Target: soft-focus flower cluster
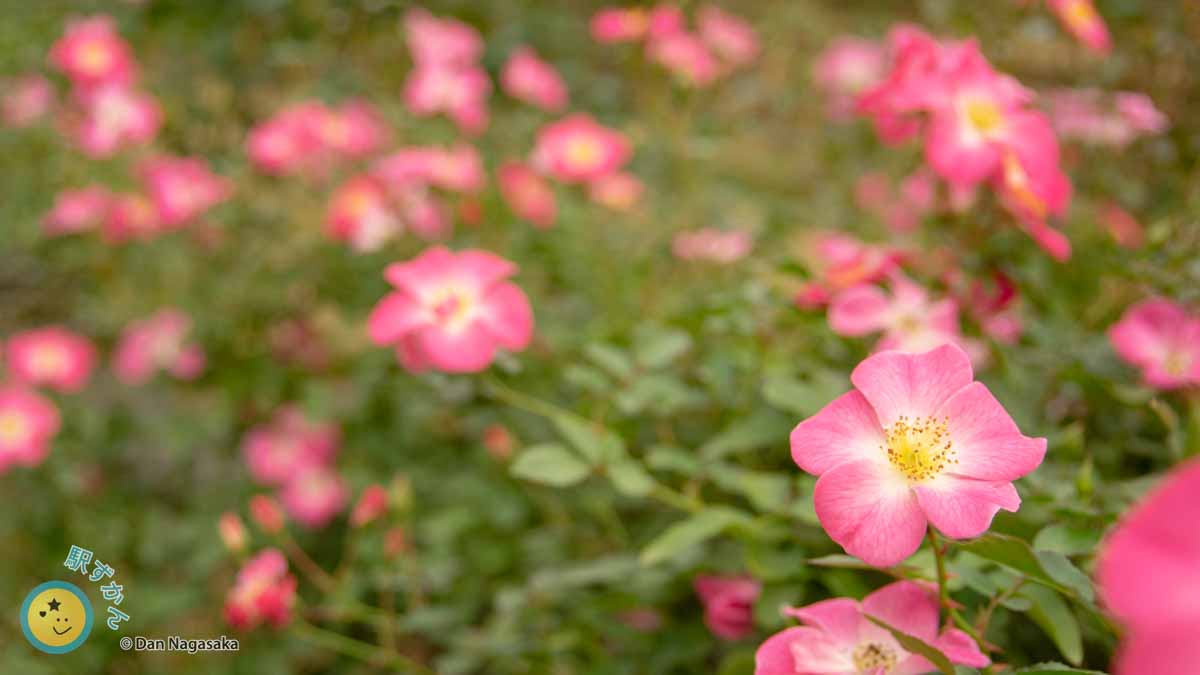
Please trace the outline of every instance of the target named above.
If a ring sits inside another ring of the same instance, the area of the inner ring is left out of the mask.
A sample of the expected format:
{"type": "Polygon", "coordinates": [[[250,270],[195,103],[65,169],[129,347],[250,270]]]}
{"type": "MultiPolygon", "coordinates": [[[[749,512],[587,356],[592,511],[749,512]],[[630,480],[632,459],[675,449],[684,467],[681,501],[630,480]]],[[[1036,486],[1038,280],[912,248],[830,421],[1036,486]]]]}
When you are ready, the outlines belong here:
{"type": "Polygon", "coordinates": [[[855,388],[796,426],[791,435],[792,457],[808,473],[819,476],[813,496],[817,516],[830,537],[851,554],[874,566],[895,566],[918,549],[930,523],[948,537],[957,539],[977,536],[986,531],[998,509],[1016,511],[1021,501],[1012,482],[1039,466],[1046,450],[1046,439],[1023,436],[1006,411],[982,383],[975,381],[968,355],[951,344],[922,353],[880,352],[863,361],[850,375],[855,388]]]}
{"type": "Polygon", "coordinates": [[[816,230],[807,232],[801,238],[799,244],[799,257],[812,278],[797,291],[794,301],[801,309],[814,309],[826,306],[835,295],[847,289],[879,280],[897,268],[901,255],[900,251],[886,246],[866,243],[846,233],[816,230]]]}
{"type": "Polygon", "coordinates": [[[561,112],[568,104],[568,95],[566,83],[556,69],[549,63],[541,59],[532,48],[526,46],[514,50],[505,64],[501,76],[501,86],[508,95],[548,112],[561,112]]]}
{"type": "Polygon", "coordinates": [[[725,640],[738,640],[752,633],[754,629],[753,607],[761,592],[761,584],[751,577],[742,575],[732,576],[699,575],[693,579],[694,589],[704,607],[704,622],[711,632],[718,637],[725,640]]]}
{"type": "Polygon", "coordinates": [[[489,367],[500,347],[513,353],[525,349],[532,339],[533,319],[529,299],[520,288],[508,280],[518,270],[513,263],[482,250],[465,250],[455,253],[441,246],[428,249],[412,261],[388,265],[384,276],[395,289],[375,306],[369,319],[369,335],[376,344],[394,346],[399,360],[408,370],[418,372],[430,369],[454,373],[477,372],[489,367]]]}
{"type": "MultiPolygon", "coordinates": [[[[903,25],[890,31],[884,49],[888,65],[872,85],[859,89],[853,105],[859,113],[871,118],[880,137],[887,143],[898,143],[920,137],[928,166],[954,190],[965,191],[989,183],[999,199],[1037,243],[1059,261],[1071,255],[1067,238],[1047,223],[1050,217],[1064,214],[1071,197],[1071,185],[1060,166],[1060,149],[1054,130],[1045,115],[1030,106],[1035,95],[1011,77],[994,70],[974,40],[938,41],[915,26],[903,25]]],[[[819,64],[819,73],[828,73],[829,82],[841,83],[838,67],[819,64]]],[[[836,96],[850,96],[848,86],[829,86],[836,96]]],[[[837,64],[836,51],[821,60],[837,64]]],[[[834,45],[834,49],[845,50],[845,45],[834,45]]]]}
{"type": "Polygon", "coordinates": [[[191,317],[179,310],[168,307],[147,318],[130,323],[123,332],[114,354],[113,369],[118,379],[131,386],[145,383],[161,371],[181,380],[193,380],[203,372],[207,358],[201,347],[190,339],[192,328],[191,317]]]}
{"type": "Polygon", "coordinates": [[[462,132],[474,135],[483,132],[488,124],[487,100],[491,90],[491,82],[479,62],[483,49],[483,41],[475,29],[457,20],[435,17],[423,9],[413,8],[404,17],[404,31],[414,67],[404,86],[404,99],[409,111],[418,116],[444,114],[451,118],[462,132]]]}
{"type": "Polygon", "coordinates": [[[926,216],[943,213],[960,214],[966,212],[976,203],[977,187],[957,185],[940,180],[928,167],[922,166],[905,177],[894,187],[886,173],[874,171],[861,176],[855,185],[855,201],[859,207],[885,223],[890,230],[899,234],[905,234],[917,230],[926,216]]]}
{"type": "Polygon", "coordinates": [[[354,100],[335,107],[316,101],[306,101],[283,108],[272,117],[251,129],[246,141],[246,151],[253,164],[262,171],[276,175],[303,174],[317,176],[323,175],[333,165],[362,158],[382,148],[390,138],[390,131],[378,112],[366,102],[354,100]]]}
{"type": "Polygon", "coordinates": [[[1200,573],[1200,528],[1195,527],[1200,515],[1200,460],[1193,460],[1176,468],[1138,504],[1125,515],[1103,543],[1098,559],[1096,575],[1103,604],[1124,624],[1125,633],[1113,665],[1114,675],[1147,675],[1191,672],[1200,658],[1200,573]]]}
{"type": "Polygon", "coordinates": [[[243,439],[243,454],[252,477],[261,484],[277,488],[283,505],[294,520],[309,528],[323,527],[344,509],[348,496],[345,486],[332,465],[340,444],[340,434],[335,425],[311,421],[298,409],[290,406],[278,409],[270,423],[252,428],[243,439]]]}
{"type": "Polygon", "coordinates": [[[12,127],[25,127],[33,124],[47,114],[54,102],[54,91],[49,81],[39,74],[28,74],[8,81],[0,82],[0,88],[3,92],[0,96],[0,119],[6,125],[12,127]]]}
{"type": "Polygon", "coordinates": [[[237,574],[236,583],[226,596],[225,605],[225,618],[230,625],[241,630],[249,630],[264,624],[279,628],[289,624],[296,599],[297,579],[288,572],[288,563],[282,552],[276,549],[266,549],[246,562],[237,574]]]}
{"type": "Polygon", "coordinates": [[[1096,9],[1093,0],[1045,0],[1048,6],[1058,19],[1062,26],[1080,42],[1094,52],[1104,55],[1111,51],[1111,39],[1107,25],[1096,9]]]}
{"type": "Polygon", "coordinates": [[[651,8],[604,8],[591,17],[592,38],[603,44],[644,41],[647,58],[664,67],[688,86],[705,87],[721,77],[754,61],[760,52],[759,40],[753,28],[743,20],[713,5],[704,5],[695,13],[695,30],[689,30],[686,17],[678,5],[663,3],[651,8]]]}
{"type": "Polygon", "coordinates": [[[724,230],[716,228],[699,228],[701,229],[679,232],[672,239],[672,252],[676,258],[686,261],[703,261],[721,264],[728,264],[738,261],[750,253],[753,245],[753,239],[749,232],[740,229],[724,230]]]}
{"type": "Polygon", "coordinates": [[[1141,302],[1127,309],[1121,320],[1109,329],[1109,337],[1114,349],[1121,358],[1140,369],[1146,384],[1157,389],[1171,389],[1200,386],[1200,314],[1190,312],[1182,306],[1165,298],[1153,298],[1141,302]]]}
{"type": "Polygon", "coordinates": [[[41,463],[50,452],[50,442],[59,429],[61,424],[59,412],[50,400],[28,387],[13,383],[0,383],[0,475],[13,465],[24,466],[35,466],[41,463]]]}
{"type": "Polygon", "coordinates": [[[1120,92],[1110,94],[1097,89],[1059,89],[1046,92],[1041,95],[1042,102],[1049,115],[1056,132],[1062,139],[1075,139],[1087,144],[1123,148],[1139,137],[1162,134],[1169,126],[1168,120],[1147,95],[1135,92],[1120,92]]]}
{"type": "Polygon", "coordinates": [[[913,675],[935,671],[935,666],[923,656],[909,651],[888,631],[868,619],[875,618],[937,649],[953,663],[979,668],[989,665],[990,661],[966,633],[954,627],[939,628],[938,603],[935,589],[913,581],[897,581],[868,594],[861,602],[847,598],[833,598],[798,608],[785,608],[785,614],[800,621],[802,625],[786,629],[771,637],[760,646],[755,657],[755,675],[913,675]]]}

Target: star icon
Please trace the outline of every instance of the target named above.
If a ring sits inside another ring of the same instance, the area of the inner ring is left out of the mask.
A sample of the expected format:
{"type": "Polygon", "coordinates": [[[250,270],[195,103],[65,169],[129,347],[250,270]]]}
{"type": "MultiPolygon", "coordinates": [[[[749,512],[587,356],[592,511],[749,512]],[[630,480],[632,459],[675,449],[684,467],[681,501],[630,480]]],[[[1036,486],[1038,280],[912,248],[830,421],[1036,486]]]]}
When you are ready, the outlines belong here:
{"type": "Polygon", "coordinates": [[[60,602],[53,598],[48,604],[50,611],[59,611],[60,602]]]}

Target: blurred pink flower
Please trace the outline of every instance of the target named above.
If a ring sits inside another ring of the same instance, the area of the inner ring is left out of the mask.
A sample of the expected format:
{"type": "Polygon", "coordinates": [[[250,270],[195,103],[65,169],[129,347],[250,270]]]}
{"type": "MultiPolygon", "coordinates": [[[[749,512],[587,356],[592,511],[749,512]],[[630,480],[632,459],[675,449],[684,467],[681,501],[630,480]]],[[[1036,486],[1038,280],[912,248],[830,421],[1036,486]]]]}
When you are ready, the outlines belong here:
{"type": "Polygon", "coordinates": [[[1200,642],[1195,638],[1200,632],[1200,528],[1195,527],[1200,515],[1200,460],[1192,460],[1177,467],[1126,514],[1106,538],[1099,552],[1096,574],[1100,595],[1105,605],[1124,625],[1125,631],[1113,665],[1114,675],[1151,675],[1189,672],[1200,659],[1200,642]]]}
{"type": "Polygon", "coordinates": [[[153,96],[135,91],[122,84],[100,86],[89,90],[79,98],[84,111],[73,132],[77,142],[84,153],[94,158],[109,157],[127,145],[146,144],[155,137],[162,122],[162,113],[157,102],[153,96]]]}
{"type": "Polygon", "coordinates": [[[1114,349],[1122,359],[1141,369],[1146,384],[1157,389],[1170,389],[1200,385],[1200,316],[1188,312],[1183,306],[1164,298],[1152,298],[1138,303],[1128,309],[1119,321],[1109,329],[1108,334],[1114,349]]]}
{"type": "Polygon", "coordinates": [[[1049,6],[1065,29],[1091,50],[1100,54],[1107,54],[1111,49],[1111,40],[1108,29],[1103,19],[1096,10],[1092,0],[1046,0],[1049,6]]]}
{"type": "Polygon", "coordinates": [[[336,190],[331,197],[326,215],[327,231],[332,238],[345,241],[355,250],[361,252],[375,251],[403,231],[404,224],[393,206],[385,188],[379,180],[369,175],[360,175],[350,179],[336,190]]]}
{"type": "Polygon", "coordinates": [[[286,483],[293,476],[310,468],[328,466],[337,452],[340,442],[338,428],[332,424],[315,422],[307,418],[300,409],[290,406],[286,406],[278,409],[269,424],[259,425],[249,430],[243,440],[242,447],[244,457],[251,474],[258,482],[268,485],[278,485],[286,483]]]}
{"type": "Polygon", "coordinates": [[[266,495],[256,495],[249,500],[248,506],[251,520],[266,534],[275,534],[283,530],[285,517],[281,506],[274,498],[266,495]]]}
{"type": "Polygon", "coordinates": [[[1163,113],[1156,108],[1150,98],[1143,93],[1121,92],[1111,95],[1096,89],[1060,89],[1046,92],[1040,95],[1057,134],[1064,139],[1075,139],[1088,144],[1123,147],[1139,137],[1160,134],[1168,128],[1168,121],[1163,113]]]}
{"type": "Polygon", "coordinates": [[[311,119],[319,114],[319,104],[307,103],[286,108],[271,118],[251,129],[246,139],[246,150],[252,162],[261,170],[268,173],[283,175],[305,170],[312,166],[321,152],[321,139],[313,132],[311,119]]]}
{"type": "Polygon", "coordinates": [[[138,169],[143,185],[154,204],[159,222],[168,228],[184,225],[194,220],[216,205],[229,199],[233,191],[233,184],[230,180],[212,173],[203,159],[162,156],[141,162],[138,169]]]}
{"type": "Polygon", "coordinates": [[[884,47],[876,42],[853,37],[841,37],[834,40],[819,56],[813,68],[814,81],[827,97],[827,113],[830,118],[837,120],[847,119],[853,115],[857,98],[861,93],[880,82],[886,74],[887,58],[884,47]]]}
{"type": "Polygon", "coordinates": [[[1058,145],[1028,145],[1023,141],[1033,139],[1029,137],[1014,145],[1004,156],[1001,173],[993,180],[1002,205],[1012,212],[1039,246],[1060,263],[1071,257],[1071,245],[1066,236],[1046,223],[1047,216],[1064,214],[1071,197],[1073,187],[1058,165],[1058,145]]]}
{"type": "Polygon", "coordinates": [[[1143,245],[1145,240],[1143,228],[1134,216],[1114,202],[1108,202],[1100,207],[1099,220],[1105,227],[1114,240],[1121,246],[1128,249],[1138,249],[1143,245]]]}
{"type": "Polygon", "coordinates": [[[410,112],[419,116],[429,116],[441,113],[448,115],[464,133],[475,135],[485,130],[488,123],[488,114],[486,102],[491,90],[491,83],[483,69],[475,66],[451,67],[441,65],[419,66],[410,73],[404,88],[404,100],[410,112]]]}
{"type": "Polygon", "coordinates": [[[96,351],[91,341],[85,337],[57,326],[52,326],[18,333],[10,337],[6,346],[8,369],[13,379],[29,385],[44,386],[66,393],[77,392],[86,386],[96,361],[96,351]]]}
{"type": "Polygon", "coordinates": [[[204,370],[206,356],[199,346],[187,340],[192,324],[191,319],[181,311],[173,309],[164,309],[144,320],[132,322],[126,327],[116,348],[113,366],[115,374],[123,382],[130,385],[142,384],[151,378],[157,371],[162,370],[181,380],[192,380],[204,370]]]}
{"type": "Polygon", "coordinates": [[[528,298],[520,288],[505,279],[517,271],[515,265],[484,250],[464,250],[456,253],[439,246],[428,249],[412,261],[389,265],[384,275],[396,289],[374,307],[368,325],[371,340],[380,345],[396,345],[399,358],[409,370],[419,371],[431,368],[447,372],[476,372],[484,370],[493,361],[497,347],[519,352],[528,345],[532,336],[533,318],[528,298]]]}
{"type": "Polygon", "coordinates": [[[632,210],[636,206],[645,190],[644,184],[634,175],[624,172],[617,172],[599,178],[588,184],[588,195],[591,200],[612,210],[624,212],[632,210]]]}
{"type": "Polygon", "coordinates": [[[548,228],[554,225],[557,215],[557,204],[553,187],[539,174],[525,164],[513,161],[503,163],[498,170],[497,180],[502,197],[514,213],[520,218],[529,222],[539,228],[548,228]]]}
{"type": "Polygon", "coordinates": [[[52,402],[36,392],[16,384],[0,384],[0,474],[4,473],[10,465],[35,466],[41,463],[51,451],[50,441],[60,428],[60,417],[57,409],[52,402]]]}
{"type": "Polygon", "coordinates": [[[731,641],[740,639],[752,633],[754,628],[753,607],[761,591],[761,585],[750,576],[723,576],[697,575],[694,580],[694,588],[704,607],[704,620],[706,625],[713,634],[722,639],[731,641]]]}
{"type": "Polygon", "coordinates": [[[154,205],[146,196],[135,193],[110,195],[108,202],[108,207],[102,227],[102,233],[106,241],[113,243],[120,243],[132,240],[145,240],[151,238],[162,230],[154,205]]]}
{"type": "Polygon", "coordinates": [[[566,107],[568,100],[566,83],[556,69],[549,63],[539,58],[532,48],[520,47],[511,54],[503,69],[501,77],[501,86],[508,95],[549,112],[560,112],[566,107]]]}
{"type": "Polygon", "coordinates": [[[669,33],[661,37],[651,38],[647,45],[647,55],[649,59],[661,65],[678,77],[684,84],[700,87],[708,86],[720,75],[720,64],[704,42],[697,35],[683,31],[669,33]]]}
{"type": "Polygon", "coordinates": [[[891,296],[886,295],[878,286],[864,285],[852,287],[835,295],[829,305],[828,319],[831,329],[839,335],[857,337],[882,331],[883,335],[875,347],[876,351],[894,349],[911,352],[925,351],[946,343],[953,343],[971,353],[970,342],[963,338],[960,327],[957,301],[950,297],[934,302],[925,289],[896,271],[891,276],[891,296]]]}
{"type": "Polygon", "coordinates": [[[344,509],[348,498],[348,492],[341,479],[331,468],[319,466],[310,466],[299,470],[281,488],[280,498],[290,517],[305,527],[315,529],[325,526],[339,513],[344,509]]]}
{"type": "Polygon", "coordinates": [[[239,553],[244,550],[248,539],[248,535],[245,525],[239,516],[235,512],[226,511],[218,518],[218,532],[223,543],[230,552],[239,553]]]}
{"type": "Polygon", "coordinates": [[[367,156],[379,149],[390,140],[390,132],[384,120],[375,108],[368,103],[356,100],[348,102],[337,108],[320,107],[320,113],[315,122],[314,133],[322,148],[335,155],[348,159],[353,159],[367,156]]]}
{"type": "Polygon", "coordinates": [[[0,115],[6,125],[13,127],[22,127],[29,126],[43,117],[53,105],[54,93],[50,83],[47,79],[37,74],[28,74],[7,82],[3,83],[4,93],[0,105],[0,115]]]}
{"type": "Polygon", "coordinates": [[[43,229],[48,236],[65,235],[95,229],[101,225],[106,217],[110,204],[110,194],[104,186],[94,184],[83,188],[72,190],[64,190],[58,193],[53,208],[43,217],[43,229]]]}
{"type": "Polygon", "coordinates": [[[686,19],[681,8],[677,5],[669,2],[663,2],[654,6],[648,14],[647,37],[652,40],[666,37],[684,31],[686,19]]]}
{"type": "Polygon", "coordinates": [[[632,152],[630,143],[622,133],[598,124],[589,114],[572,114],[539,130],[531,161],[533,167],[561,181],[571,183],[592,181],[620,170],[630,159],[632,152]]]}
{"type": "Polygon", "coordinates": [[[492,458],[498,461],[508,461],[512,456],[517,446],[518,441],[512,432],[505,426],[501,424],[493,424],[485,428],[482,435],[482,444],[492,458]]]}
{"type": "Polygon", "coordinates": [[[792,459],[805,471],[819,477],[813,495],[816,514],[829,536],[851,554],[876,567],[896,565],[918,549],[930,522],[948,538],[972,538],[986,531],[998,509],[1016,511],[1021,501],[1011,482],[1039,467],[1046,449],[1046,439],[1024,437],[1004,409],[983,384],[975,381],[968,355],[957,346],[947,344],[922,354],[884,351],[865,359],[850,375],[855,388],[798,425],[791,434],[792,459]]]}
{"type": "Polygon", "coordinates": [[[635,608],[624,611],[619,614],[619,618],[621,622],[634,630],[644,633],[650,633],[658,631],[662,627],[663,621],[662,614],[655,609],[642,607],[644,608],[635,608]]]}
{"type": "Polygon", "coordinates": [[[723,230],[716,228],[701,228],[696,230],[680,232],[675,235],[672,242],[672,252],[677,259],[691,261],[705,261],[726,264],[735,262],[748,255],[753,245],[753,239],[748,232],[741,230],[723,230]]]}
{"type": "Polygon", "coordinates": [[[414,62],[423,66],[464,66],[476,63],[483,54],[483,42],[478,32],[468,25],[453,19],[445,19],[436,17],[424,9],[414,8],[406,12],[403,22],[406,40],[414,62]]]}
{"type": "Polygon", "coordinates": [[[350,515],[350,524],[354,527],[363,527],[383,515],[388,510],[388,494],[386,488],[378,484],[373,484],[366,487],[361,494],[350,515]]]}
{"type": "Polygon", "coordinates": [[[593,15],[590,21],[590,32],[595,41],[604,44],[641,40],[646,35],[649,25],[649,19],[645,10],[640,8],[613,8],[601,9],[593,15]]]}
{"type": "Polygon", "coordinates": [[[1169,127],[1169,120],[1154,104],[1151,98],[1145,94],[1136,92],[1118,92],[1115,97],[1115,104],[1117,112],[1137,131],[1144,134],[1160,134],[1169,127]]]}
{"type": "Polygon", "coordinates": [[[233,627],[240,630],[251,630],[265,623],[277,628],[287,625],[290,621],[296,598],[297,579],[289,573],[287,560],[281,552],[275,549],[266,549],[246,562],[238,573],[235,585],[227,594],[224,607],[226,621],[233,627]]]}
{"type": "Polygon", "coordinates": [[[100,15],[70,22],[63,36],[52,46],[49,56],[50,63],[69,77],[76,86],[86,88],[109,84],[128,85],[133,82],[135,75],[135,65],[130,49],[117,33],[113,19],[107,16],[100,15]]]}
{"type": "Polygon", "coordinates": [[[830,231],[810,231],[803,239],[802,259],[815,280],[804,287],[796,300],[801,309],[815,309],[824,306],[837,293],[848,288],[878,280],[897,267],[900,256],[899,252],[883,246],[865,243],[848,234],[830,231]]]}
{"type": "Polygon", "coordinates": [[[741,18],[724,11],[715,5],[703,5],[697,13],[698,31],[702,40],[723,60],[732,67],[740,67],[754,61],[759,55],[761,48],[757,34],[749,24],[741,18]]]}
{"type": "Polygon", "coordinates": [[[935,670],[934,665],[925,658],[904,649],[890,632],[867,620],[869,615],[938,649],[954,663],[980,668],[990,663],[971,637],[957,628],[947,627],[939,632],[939,607],[935,590],[918,582],[903,580],[894,582],[867,595],[861,602],[847,598],[836,598],[785,610],[788,615],[801,621],[803,625],[786,629],[774,635],[761,645],[756,654],[755,675],[796,675],[814,673],[833,675],[858,675],[864,673],[894,675],[914,675],[935,670]]]}

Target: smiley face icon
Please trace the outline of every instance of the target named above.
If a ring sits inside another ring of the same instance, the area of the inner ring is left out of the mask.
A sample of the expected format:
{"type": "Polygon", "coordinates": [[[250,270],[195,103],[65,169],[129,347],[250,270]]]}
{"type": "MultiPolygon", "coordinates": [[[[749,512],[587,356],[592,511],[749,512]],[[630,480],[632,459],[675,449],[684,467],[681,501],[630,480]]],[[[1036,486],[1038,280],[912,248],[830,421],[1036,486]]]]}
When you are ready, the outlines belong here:
{"type": "Polygon", "coordinates": [[[25,637],[36,648],[46,653],[59,654],[70,652],[83,644],[92,629],[93,617],[91,605],[86,595],[75,585],[60,581],[50,581],[37,586],[26,597],[20,613],[20,621],[25,637]]]}

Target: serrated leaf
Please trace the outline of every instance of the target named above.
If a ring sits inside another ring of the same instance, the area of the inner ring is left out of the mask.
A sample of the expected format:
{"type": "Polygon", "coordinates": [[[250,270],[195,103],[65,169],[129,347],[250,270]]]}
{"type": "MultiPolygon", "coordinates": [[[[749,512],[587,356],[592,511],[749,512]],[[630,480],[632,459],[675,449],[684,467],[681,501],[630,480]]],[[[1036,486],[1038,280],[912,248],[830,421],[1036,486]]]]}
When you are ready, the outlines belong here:
{"type": "Polygon", "coordinates": [[[686,549],[699,544],[719,534],[729,527],[737,523],[748,522],[748,518],[740,512],[726,507],[712,507],[701,511],[669,527],[645,547],[640,554],[640,560],[643,565],[653,565],[673,557],[686,549]]]}
{"type": "Polygon", "coordinates": [[[542,484],[558,487],[566,487],[580,482],[590,474],[590,467],[566,448],[557,444],[542,444],[530,447],[523,451],[511,465],[510,472],[515,477],[542,484]]]}
{"type": "Polygon", "coordinates": [[[902,631],[875,617],[866,614],[868,620],[889,632],[905,650],[923,656],[931,662],[938,670],[946,675],[955,675],[955,668],[948,658],[938,649],[918,638],[902,631]]]}
{"type": "Polygon", "coordinates": [[[1049,576],[1062,585],[1073,590],[1076,596],[1090,603],[1095,600],[1095,592],[1090,579],[1080,570],[1063,554],[1052,551],[1034,551],[1035,555],[1042,567],[1049,576]]]}
{"type": "Polygon", "coordinates": [[[608,467],[608,475],[614,486],[621,494],[631,497],[641,497],[650,493],[654,488],[656,484],[653,478],[637,460],[628,459],[613,464],[608,467]]]}
{"type": "Polygon", "coordinates": [[[1086,577],[1063,556],[1049,552],[1040,552],[1046,555],[1040,556],[1023,540],[1011,536],[995,533],[991,533],[977,539],[957,543],[958,548],[998,564],[1033,581],[1069,595],[1090,604],[1094,593],[1086,577]],[[1054,569],[1053,575],[1044,567],[1044,562],[1054,569]]]}
{"type": "Polygon", "coordinates": [[[1036,586],[1027,586],[1020,591],[1019,595],[1031,601],[1032,605],[1027,614],[1051,639],[1067,661],[1077,666],[1082,660],[1083,656],[1082,637],[1077,619],[1066,603],[1053,591],[1048,588],[1036,586]]]}
{"type": "Polygon", "coordinates": [[[740,493],[761,511],[774,511],[787,506],[790,489],[790,481],[784,476],[775,473],[742,469],[734,466],[720,464],[712,467],[709,473],[713,481],[724,489],[740,493]]]}
{"type": "Polygon", "coordinates": [[[794,413],[803,417],[811,416],[849,388],[844,375],[821,372],[806,381],[801,379],[787,375],[772,375],[767,377],[763,385],[762,394],[767,403],[778,409],[794,413]]]}
{"type": "Polygon", "coordinates": [[[1094,551],[1102,533],[1098,529],[1074,527],[1060,523],[1050,525],[1039,531],[1032,541],[1032,545],[1035,550],[1048,551],[1054,551],[1068,556],[1088,554],[1094,551]]]}

